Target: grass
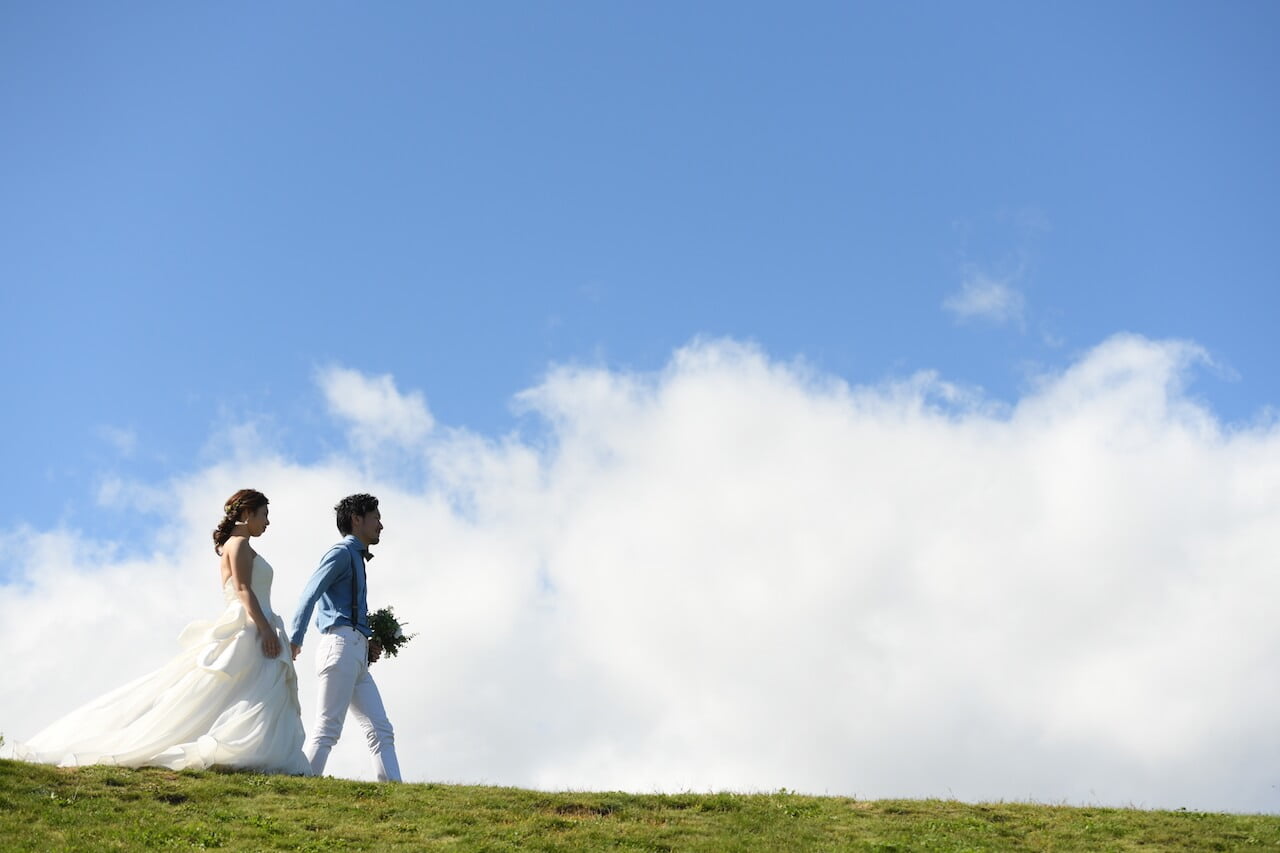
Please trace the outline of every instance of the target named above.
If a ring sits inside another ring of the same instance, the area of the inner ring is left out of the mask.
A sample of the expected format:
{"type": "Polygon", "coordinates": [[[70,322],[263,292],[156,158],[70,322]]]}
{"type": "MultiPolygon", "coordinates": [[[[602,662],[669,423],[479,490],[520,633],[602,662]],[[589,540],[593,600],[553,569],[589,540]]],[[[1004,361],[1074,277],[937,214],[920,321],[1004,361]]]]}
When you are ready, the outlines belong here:
{"type": "Polygon", "coordinates": [[[1280,848],[1280,817],[1018,804],[965,804],[953,801],[869,801],[788,793],[638,795],[618,793],[550,793],[507,788],[420,784],[390,785],[331,779],[306,779],[243,773],[191,772],[103,767],[64,769],[0,760],[0,849],[33,851],[190,848],[236,850],[545,850],[724,851],[773,850],[855,851],[1108,850],[1224,850],[1280,848]]]}

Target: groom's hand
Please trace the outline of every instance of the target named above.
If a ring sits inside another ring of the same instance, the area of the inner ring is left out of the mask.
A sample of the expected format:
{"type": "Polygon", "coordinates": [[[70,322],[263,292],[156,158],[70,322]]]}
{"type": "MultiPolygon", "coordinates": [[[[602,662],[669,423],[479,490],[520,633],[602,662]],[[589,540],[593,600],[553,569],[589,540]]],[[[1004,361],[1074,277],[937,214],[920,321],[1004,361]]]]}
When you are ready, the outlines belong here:
{"type": "Polygon", "coordinates": [[[292,655],[292,658],[295,662],[302,649],[301,645],[290,643],[292,655]]]}
{"type": "Polygon", "coordinates": [[[370,640],[368,645],[369,663],[376,662],[381,656],[383,649],[382,645],[376,640],[370,640]]]}

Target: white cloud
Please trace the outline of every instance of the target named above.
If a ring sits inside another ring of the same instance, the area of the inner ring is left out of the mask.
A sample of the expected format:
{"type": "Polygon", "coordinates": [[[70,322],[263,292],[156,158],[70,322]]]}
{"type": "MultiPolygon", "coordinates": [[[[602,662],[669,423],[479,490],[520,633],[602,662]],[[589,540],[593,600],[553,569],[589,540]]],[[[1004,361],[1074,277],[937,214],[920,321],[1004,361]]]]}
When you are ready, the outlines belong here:
{"type": "Polygon", "coordinates": [[[165,489],[113,476],[106,476],[98,485],[96,501],[99,506],[128,512],[164,513],[170,509],[171,497],[165,489]]]}
{"type": "MultiPolygon", "coordinates": [[[[227,493],[251,483],[271,495],[273,525],[260,546],[277,571],[276,608],[285,614],[334,533],[330,507],[342,494],[365,489],[381,496],[387,528],[370,576],[372,604],[391,603],[421,636],[376,672],[391,714],[407,778],[581,789],[794,789],[871,797],[924,796],[1276,811],[1280,761],[1277,594],[1274,533],[1280,520],[1280,431],[1273,422],[1229,432],[1181,389],[1202,352],[1191,344],[1123,336],[1109,340],[1005,410],[991,407],[927,374],[893,387],[851,387],[730,341],[699,342],[683,350],[656,376],[562,367],[519,400],[546,420],[548,434],[534,444],[424,427],[425,405],[390,382],[342,370],[343,382],[370,393],[360,423],[420,425],[388,432],[406,465],[427,465],[429,486],[412,490],[373,473],[359,453],[303,466],[268,451],[236,457],[166,485],[174,507],[153,557],[128,563],[68,532],[15,531],[0,540],[0,558],[23,569],[2,595],[19,620],[0,622],[0,729],[9,740],[31,734],[52,715],[163,662],[181,625],[217,606],[216,564],[207,534],[227,493]]],[[[349,730],[330,764],[333,773],[368,778],[359,733],[349,730]]],[[[308,727],[315,683],[309,649],[299,664],[308,727]]]]}
{"type": "Polygon", "coordinates": [[[332,367],[319,371],[318,380],[331,412],[350,424],[353,441],[369,448],[388,442],[405,445],[420,441],[432,431],[435,423],[420,392],[400,394],[391,375],[367,376],[351,369],[332,367]]]}
{"type": "Polygon", "coordinates": [[[961,289],[944,300],[943,307],[959,321],[981,320],[998,325],[1014,324],[1021,328],[1025,325],[1025,300],[1023,294],[1012,286],[1010,281],[993,277],[981,272],[973,271],[962,284],[961,289]]]}

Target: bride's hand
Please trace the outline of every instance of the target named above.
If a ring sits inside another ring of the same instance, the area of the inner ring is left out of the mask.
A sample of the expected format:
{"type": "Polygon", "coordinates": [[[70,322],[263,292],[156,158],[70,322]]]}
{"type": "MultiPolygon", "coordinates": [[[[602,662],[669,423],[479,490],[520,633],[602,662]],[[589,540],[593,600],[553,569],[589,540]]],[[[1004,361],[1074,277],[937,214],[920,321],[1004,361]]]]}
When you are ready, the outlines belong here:
{"type": "Polygon", "coordinates": [[[268,658],[274,658],[278,656],[281,648],[279,639],[274,630],[263,632],[262,641],[262,648],[264,656],[268,658]]]}

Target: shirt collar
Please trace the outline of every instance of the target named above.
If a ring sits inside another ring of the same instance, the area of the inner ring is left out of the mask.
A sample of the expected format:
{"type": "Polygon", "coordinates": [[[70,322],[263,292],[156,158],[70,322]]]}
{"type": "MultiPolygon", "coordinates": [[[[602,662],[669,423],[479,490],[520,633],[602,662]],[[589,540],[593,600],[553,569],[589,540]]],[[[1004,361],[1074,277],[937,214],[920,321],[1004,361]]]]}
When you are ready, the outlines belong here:
{"type": "Polygon", "coordinates": [[[372,560],[374,556],[368,549],[360,539],[352,534],[347,534],[343,541],[350,547],[354,548],[357,553],[360,553],[366,562],[372,560]]]}

